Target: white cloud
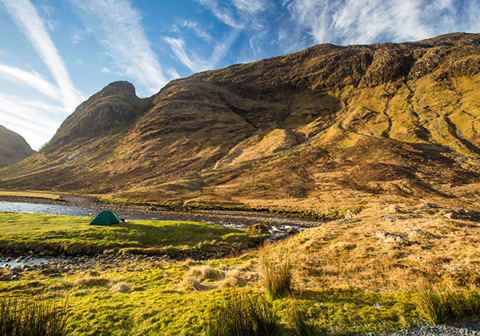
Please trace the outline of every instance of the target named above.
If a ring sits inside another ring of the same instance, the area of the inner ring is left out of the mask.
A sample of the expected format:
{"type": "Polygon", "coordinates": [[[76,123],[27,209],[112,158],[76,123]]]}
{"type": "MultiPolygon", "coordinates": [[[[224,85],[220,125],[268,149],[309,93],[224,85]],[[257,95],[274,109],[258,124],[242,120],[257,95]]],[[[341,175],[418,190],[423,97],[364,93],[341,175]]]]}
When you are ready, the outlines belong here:
{"type": "Polygon", "coordinates": [[[72,0],[70,1],[87,14],[86,19],[89,25],[94,25],[97,29],[92,29],[92,32],[100,43],[105,47],[108,53],[114,60],[117,67],[122,74],[134,78],[146,90],[150,93],[155,93],[168,82],[158,61],[145,34],[141,21],[141,16],[131,5],[127,0],[107,0],[103,1],[91,0],[72,0]]]}
{"type": "Polygon", "coordinates": [[[244,25],[236,20],[234,16],[234,12],[228,7],[221,8],[216,0],[195,0],[199,3],[211,11],[214,16],[225,24],[233,28],[239,29],[243,29],[244,25]]]}
{"type": "Polygon", "coordinates": [[[38,101],[26,101],[20,97],[0,94],[0,124],[11,130],[16,132],[23,136],[33,149],[38,149],[44,144],[49,141],[56,130],[57,130],[65,115],[65,108],[51,105],[38,101]]]}
{"type": "Polygon", "coordinates": [[[64,64],[50,36],[47,31],[44,23],[31,3],[27,0],[0,0],[6,7],[8,11],[19,27],[23,31],[50,71],[55,80],[59,90],[61,99],[64,106],[68,111],[72,111],[83,99],[82,95],[76,90],[71,80],[64,64]]]}
{"type": "Polygon", "coordinates": [[[166,37],[165,40],[170,46],[175,55],[180,62],[187,67],[194,73],[216,68],[219,63],[228,51],[230,47],[239,34],[239,30],[233,30],[228,37],[228,38],[214,46],[212,54],[207,57],[203,57],[194,53],[187,53],[187,47],[184,39],[180,38],[176,38],[166,37]]]}
{"type": "Polygon", "coordinates": [[[294,35],[288,41],[298,39],[306,30],[310,35],[311,39],[314,43],[363,44],[384,41],[398,42],[410,40],[417,40],[454,31],[477,31],[480,27],[478,16],[480,5],[477,0],[466,0],[461,3],[450,0],[429,1],[425,0],[345,0],[341,1],[333,0],[318,1],[312,0],[284,0],[283,5],[289,10],[294,26],[294,35]],[[460,15],[464,20],[459,19],[460,15]]]}
{"type": "Polygon", "coordinates": [[[45,79],[39,74],[35,72],[31,73],[14,67],[10,67],[5,65],[0,65],[0,72],[3,76],[4,79],[10,79],[15,80],[28,85],[34,88],[40,92],[56,100],[60,100],[57,88],[45,79]]]}
{"type": "Polygon", "coordinates": [[[180,22],[176,24],[175,24],[172,30],[175,32],[180,32],[182,28],[186,28],[190,29],[199,37],[208,42],[212,42],[213,38],[204,28],[200,26],[198,22],[194,21],[184,20],[180,22]]]}

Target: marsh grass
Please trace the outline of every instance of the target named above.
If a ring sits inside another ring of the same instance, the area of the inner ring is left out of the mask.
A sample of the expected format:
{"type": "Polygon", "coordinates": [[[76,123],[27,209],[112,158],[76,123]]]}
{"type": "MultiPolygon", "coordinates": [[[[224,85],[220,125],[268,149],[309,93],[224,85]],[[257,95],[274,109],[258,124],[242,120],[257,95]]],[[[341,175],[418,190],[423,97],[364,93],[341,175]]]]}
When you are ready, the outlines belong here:
{"type": "Polygon", "coordinates": [[[263,279],[265,288],[269,296],[274,299],[290,296],[293,294],[293,277],[291,260],[288,252],[281,256],[273,252],[267,246],[260,251],[260,267],[263,274],[263,279]]]}
{"type": "Polygon", "coordinates": [[[418,292],[417,299],[417,308],[422,314],[427,321],[434,324],[438,324],[450,322],[457,322],[473,320],[477,320],[480,316],[480,294],[478,290],[466,291],[459,291],[449,287],[442,288],[430,286],[418,292]]]}
{"type": "Polygon", "coordinates": [[[279,317],[269,301],[264,297],[234,291],[219,305],[210,310],[207,333],[208,336],[270,336],[283,335],[279,317]]]}
{"type": "Polygon", "coordinates": [[[66,329],[67,314],[66,303],[63,305],[58,305],[42,299],[36,299],[32,298],[26,299],[18,299],[11,297],[2,297],[0,300],[0,335],[19,336],[61,336],[67,334],[66,329]]]}

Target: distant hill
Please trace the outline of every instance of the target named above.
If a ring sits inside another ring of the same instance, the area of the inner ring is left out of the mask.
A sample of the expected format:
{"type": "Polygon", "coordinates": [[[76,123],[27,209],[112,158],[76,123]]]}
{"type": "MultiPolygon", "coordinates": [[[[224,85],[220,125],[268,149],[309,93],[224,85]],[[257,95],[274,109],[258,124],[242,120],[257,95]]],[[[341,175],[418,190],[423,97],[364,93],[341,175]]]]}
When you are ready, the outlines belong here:
{"type": "Polygon", "coordinates": [[[47,189],[98,194],[138,201],[174,202],[178,204],[297,208],[325,207],[367,203],[376,200],[414,201],[431,200],[450,203],[479,204],[480,186],[480,34],[455,33],[417,42],[346,46],[320,45],[292,54],[200,73],[187,78],[172,81],[154,96],[144,99],[138,98],[132,85],[126,82],[114,82],[81,104],[61,126],[49,144],[38,153],[0,173],[0,188],[47,189]]]}
{"type": "Polygon", "coordinates": [[[0,167],[7,166],[18,162],[24,159],[34,153],[34,152],[22,136],[0,125],[0,167]]]}

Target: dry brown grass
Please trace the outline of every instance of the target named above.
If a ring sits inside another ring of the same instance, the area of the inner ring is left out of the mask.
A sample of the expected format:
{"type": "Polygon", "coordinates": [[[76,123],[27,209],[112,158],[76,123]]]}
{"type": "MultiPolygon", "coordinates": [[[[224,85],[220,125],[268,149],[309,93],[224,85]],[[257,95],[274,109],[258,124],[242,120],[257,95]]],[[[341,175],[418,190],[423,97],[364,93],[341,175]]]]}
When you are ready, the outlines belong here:
{"type": "Polygon", "coordinates": [[[132,291],[134,287],[124,282],[120,282],[115,284],[110,288],[110,292],[111,294],[122,293],[128,293],[132,291]]]}
{"type": "Polygon", "coordinates": [[[74,281],[74,286],[102,286],[107,284],[111,281],[110,280],[104,277],[98,276],[89,276],[81,278],[80,278],[74,281]]]}
{"type": "Polygon", "coordinates": [[[271,247],[280,255],[289,251],[296,270],[295,276],[299,288],[311,288],[350,285],[373,291],[394,291],[411,289],[414,284],[426,281],[434,283],[457,271],[465,269],[479,271],[480,261],[480,238],[477,233],[479,224],[474,222],[446,219],[442,214],[446,209],[438,208],[426,210],[420,207],[401,204],[397,207],[399,211],[393,214],[387,203],[382,206],[374,207],[365,210],[351,222],[331,222],[317,228],[310,229],[271,247]],[[403,238],[402,242],[386,242],[375,235],[379,230],[391,233],[403,238]],[[414,230],[422,230],[425,234],[421,236],[409,235],[414,230]]]}

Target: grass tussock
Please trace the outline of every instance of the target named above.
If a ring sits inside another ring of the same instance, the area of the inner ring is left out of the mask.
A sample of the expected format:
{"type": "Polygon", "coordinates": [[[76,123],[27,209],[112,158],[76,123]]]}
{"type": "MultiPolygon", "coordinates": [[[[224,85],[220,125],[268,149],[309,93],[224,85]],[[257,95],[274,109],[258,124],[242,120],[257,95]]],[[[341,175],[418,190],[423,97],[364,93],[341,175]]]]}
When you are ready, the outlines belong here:
{"type": "Polygon", "coordinates": [[[131,285],[127,284],[124,282],[120,282],[118,283],[117,283],[110,288],[110,292],[111,294],[122,293],[128,293],[132,291],[133,289],[133,287],[131,285]]]}
{"type": "Polygon", "coordinates": [[[262,249],[260,252],[260,266],[263,278],[265,288],[269,296],[274,299],[289,296],[293,294],[293,277],[291,260],[288,252],[284,255],[281,256],[273,252],[268,247],[262,249]]]}
{"type": "Polygon", "coordinates": [[[468,291],[459,291],[452,288],[440,288],[431,286],[418,293],[416,302],[417,308],[422,314],[427,321],[434,324],[438,324],[450,322],[459,322],[473,320],[477,320],[480,316],[480,294],[478,290],[468,291]]]}
{"type": "Polygon", "coordinates": [[[67,314],[66,305],[59,305],[40,299],[20,299],[4,297],[0,299],[0,335],[19,336],[62,336],[67,334],[66,327],[67,314]]]}
{"type": "Polygon", "coordinates": [[[207,333],[208,336],[270,336],[283,335],[280,324],[279,317],[269,301],[264,297],[255,297],[249,294],[234,292],[219,305],[214,308],[210,312],[207,333]]]}

